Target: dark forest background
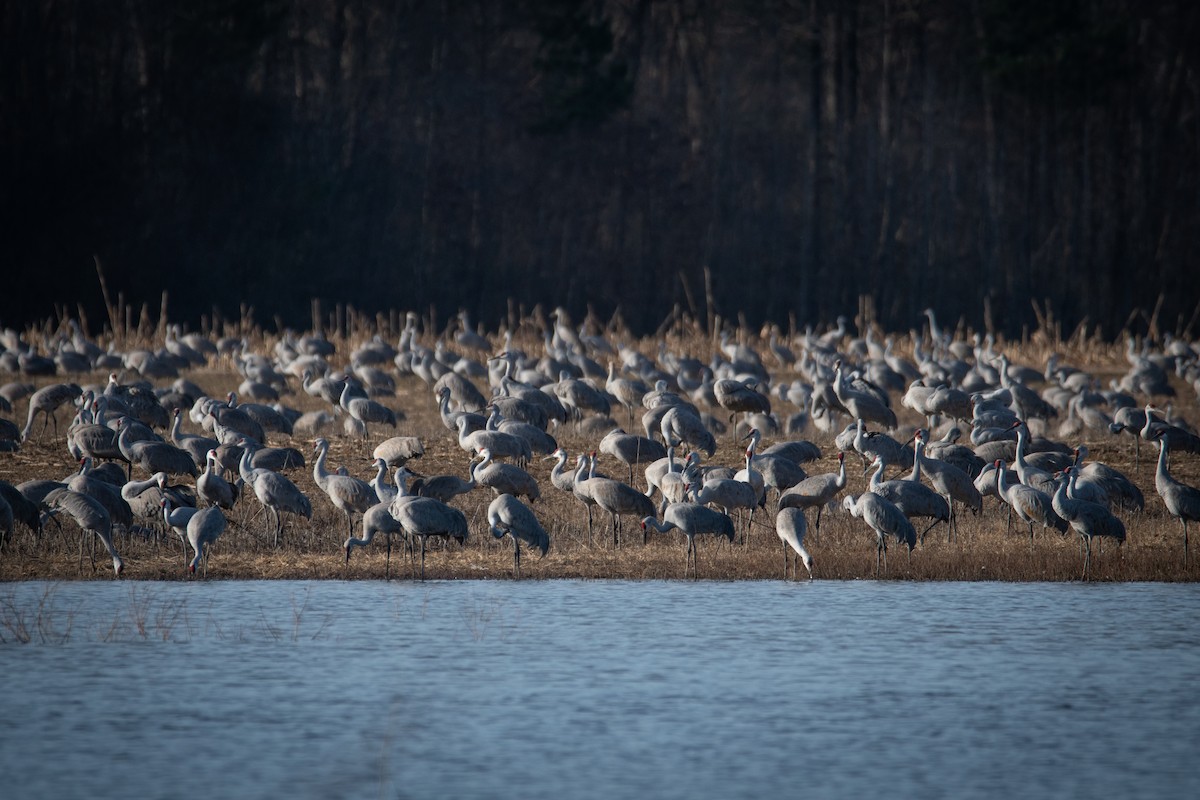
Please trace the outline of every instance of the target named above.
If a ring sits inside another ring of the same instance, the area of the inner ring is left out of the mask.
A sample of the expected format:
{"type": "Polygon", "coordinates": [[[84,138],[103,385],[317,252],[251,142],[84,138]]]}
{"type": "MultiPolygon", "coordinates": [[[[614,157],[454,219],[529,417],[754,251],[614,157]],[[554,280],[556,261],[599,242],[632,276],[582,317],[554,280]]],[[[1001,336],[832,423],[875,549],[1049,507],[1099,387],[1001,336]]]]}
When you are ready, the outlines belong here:
{"type": "Polygon", "coordinates": [[[0,4],[0,207],[10,268],[0,290],[0,324],[17,325],[83,304],[95,330],[105,317],[93,255],[100,258],[111,293],[156,309],[166,288],[172,318],[190,320],[252,304],[262,319],[307,327],[312,297],[365,310],[436,308],[443,318],[462,308],[494,326],[510,299],[621,315],[638,333],[654,329],[674,305],[748,319],[821,324],[858,311],[864,294],[885,328],[916,327],[923,308],[1013,334],[1034,321],[1033,299],[1070,327],[1086,319],[1114,335],[1135,308],[1159,308],[1168,329],[1195,322],[1200,224],[1200,3],[1132,0],[839,0],[533,2],[333,0],[187,0],[12,0],[0,4]]]}

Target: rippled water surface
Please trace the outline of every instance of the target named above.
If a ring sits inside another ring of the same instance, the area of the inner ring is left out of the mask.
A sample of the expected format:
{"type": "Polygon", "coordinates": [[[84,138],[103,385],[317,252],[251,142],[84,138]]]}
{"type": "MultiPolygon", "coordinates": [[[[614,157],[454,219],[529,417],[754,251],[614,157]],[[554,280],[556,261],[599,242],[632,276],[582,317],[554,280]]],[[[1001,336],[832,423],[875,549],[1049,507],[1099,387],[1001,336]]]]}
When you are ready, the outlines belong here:
{"type": "Polygon", "coordinates": [[[545,582],[410,583],[266,582],[8,584],[0,587],[0,667],[0,772],[17,797],[521,797],[525,798],[869,796],[934,797],[1197,797],[1200,785],[1194,754],[1200,737],[1200,586],[1123,584],[545,582]]]}

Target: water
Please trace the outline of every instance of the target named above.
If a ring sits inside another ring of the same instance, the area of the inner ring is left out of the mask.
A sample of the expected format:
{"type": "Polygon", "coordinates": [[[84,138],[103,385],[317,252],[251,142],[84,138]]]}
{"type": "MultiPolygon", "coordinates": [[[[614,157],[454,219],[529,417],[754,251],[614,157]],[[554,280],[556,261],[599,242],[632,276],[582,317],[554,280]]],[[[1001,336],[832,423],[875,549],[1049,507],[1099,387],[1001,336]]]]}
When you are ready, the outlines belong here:
{"type": "Polygon", "coordinates": [[[994,797],[1195,797],[1200,781],[1191,759],[1200,734],[1200,613],[1200,586],[1159,584],[839,583],[549,582],[407,583],[272,582],[11,584],[0,587],[0,668],[0,773],[20,797],[184,797],[200,792],[217,796],[319,798],[361,797],[700,798],[809,796],[994,797]]]}

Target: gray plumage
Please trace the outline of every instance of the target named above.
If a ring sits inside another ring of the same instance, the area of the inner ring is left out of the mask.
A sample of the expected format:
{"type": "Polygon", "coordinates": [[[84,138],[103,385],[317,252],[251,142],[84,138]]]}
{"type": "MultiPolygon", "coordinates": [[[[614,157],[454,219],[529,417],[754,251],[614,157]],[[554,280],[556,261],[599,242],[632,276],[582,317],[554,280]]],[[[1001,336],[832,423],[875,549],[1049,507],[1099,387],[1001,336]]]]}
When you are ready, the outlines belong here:
{"type": "Polygon", "coordinates": [[[460,544],[465,542],[468,536],[467,522],[464,514],[459,510],[431,498],[418,497],[402,503],[394,501],[390,507],[391,512],[407,533],[418,538],[421,543],[421,580],[425,580],[425,555],[427,539],[431,536],[441,536],[456,539],[460,544]]]}
{"type": "Polygon", "coordinates": [[[882,477],[884,463],[877,457],[869,486],[870,491],[891,502],[910,520],[916,517],[931,519],[930,523],[919,535],[920,541],[938,522],[950,522],[950,507],[947,499],[935,491],[916,480],[907,478],[884,481],[882,477]]]}
{"type": "Polygon", "coordinates": [[[27,422],[21,434],[21,442],[27,441],[32,431],[34,422],[38,414],[42,414],[45,418],[41,432],[43,433],[48,424],[53,423],[55,438],[57,434],[57,421],[55,413],[59,407],[74,400],[82,394],[82,390],[78,385],[71,383],[60,383],[46,386],[33,393],[29,399],[27,422]]]}
{"type": "Polygon", "coordinates": [[[220,508],[210,507],[196,512],[186,526],[186,538],[195,555],[187,567],[193,575],[203,559],[203,575],[207,577],[207,549],[214,544],[227,527],[227,520],[220,508]]]}
{"type": "Polygon", "coordinates": [[[113,544],[111,534],[112,523],[110,515],[101,503],[91,497],[64,488],[55,490],[46,495],[45,502],[52,513],[64,511],[70,515],[83,532],[90,532],[103,542],[111,557],[115,575],[120,578],[124,565],[113,544]]]}
{"type": "Polygon", "coordinates": [[[408,436],[395,436],[385,440],[375,447],[372,453],[372,458],[383,458],[389,467],[401,466],[412,460],[421,458],[425,451],[423,444],[418,437],[408,436]]]}
{"type": "Polygon", "coordinates": [[[732,520],[726,515],[696,503],[684,502],[669,505],[663,515],[662,523],[649,514],[640,521],[644,532],[650,527],[662,533],[677,529],[685,535],[687,542],[685,569],[685,578],[690,567],[694,578],[698,578],[698,563],[695,539],[697,535],[708,534],[726,537],[731,543],[734,538],[734,528],[732,520]]]}
{"type": "Polygon", "coordinates": [[[1184,565],[1187,566],[1188,556],[1188,522],[1200,520],[1200,490],[1182,483],[1171,476],[1168,471],[1167,462],[1169,448],[1168,437],[1161,435],[1156,439],[1160,450],[1155,475],[1155,488],[1170,515],[1180,520],[1183,528],[1184,544],[1184,565]]]}
{"type": "Polygon", "coordinates": [[[549,536],[531,509],[516,498],[509,494],[501,494],[492,501],[487,510],[487,517],[490,533],[499,540],[507,534],[514,539],[514,571],[516,578],[520,579],[520,547],[522,542],[533,548],[540,550],[541,556],[545,556],[549,547],[549,536]]]}
{"type": "Polygon", "coordinates": [[[274,547],[278,545],[283,526],[281,512],[287,512],[311,520],[312,514],[311,501],[285,476],[272,470],[252,467],[250,448],[245,448],[239,467],[242,479],[254,492],[256,497],[274,519],[272,526],[274,547]]]}
{"type": "Polygon", "coordinates": [[[391,535],[404,533],[403,527],[390,511],[391,502],[381,502],[371,507],[363,514],[362,523],[363,537],[359,538],[350,537],[344,542],[345,562],[349,563],[352,550],[355,546],[364,547],[370,544],[377,533],[384,533],[387,540],[386,577],[390,578],[391,535]]]}
{"type": "Polygon", "coordinates": [[[1083,538],[1086,548],[1083,579],[1087,580],[1090,574],[1091,541],[1094,536],[1110,537],[1122,543],[1126,537],[1126,531],[1123,523],[1103,506],[1087,501],[1069,498],[1068,487],[1073,471],[1069,466],[1063,475],[1058,480],[1057,487],[1052,499],[1052,505],[1055,512],[1063,519],[1083,538]]]}
{"type": "Polygon", "coordinates": [[[531,502],[540,499],[540,488],[536,480],[522,468],[511,464],[493,463],[493,454],[490,449],[485,447],[478,451],[480,461],[471,468],[472,480],[478,485],[490,488],[497,494],[508,494],[527,497],[531,502]]]}
{"type": "Polygon", "coordinates": [[[600,452],[612,456],[628,466],[629,482],[633,482],[633,465],[649,464],[667,456],[663,445],[649,438],[626,433],[620,428],[611,431],[601,439],[599,447],[600,452]]]}
{"type": "MultiPolygon", "coordinates": [[[[777,512],[775,524],[776,531],[781,541],[784,557],[784,580],[788,578],[788,554],[790,550],[796,554],[796,561],[804,564],[811,580],[813,576],[813,561],[803,542],[807,527],[807,523],[803,510],[796,508],[784,508],[777,512]]],[[[793,576],[798,578],[798,569],[793,565],[793,576]]]]}
{"type": "Polygon", "coordinates": [[[344,512],[347,518],[349,535],[353,535],[353,513],[363,513],[378,501],[375,492],[367,482],[351,476],[345,476],[328,472],[325,465],[329,446],[327,439],[319,438],[314,443],[314,449],[318,452],[314,461],[313,474],[314,482],[327,496],[334,507],[344,512]]]}
{"type": "Polygon", "coordinates": [[[855,517],[862,518],[873,531],[877,539],[877,573],[879,572],[881,557],[886,570],[887,539],[891,537],[906,545],[910,553],[915,546],[917,538],[916,531],[902,512],[891,502],[869,491],[858,496],[848,495],[843,499],[843,507],[855,517]]]}

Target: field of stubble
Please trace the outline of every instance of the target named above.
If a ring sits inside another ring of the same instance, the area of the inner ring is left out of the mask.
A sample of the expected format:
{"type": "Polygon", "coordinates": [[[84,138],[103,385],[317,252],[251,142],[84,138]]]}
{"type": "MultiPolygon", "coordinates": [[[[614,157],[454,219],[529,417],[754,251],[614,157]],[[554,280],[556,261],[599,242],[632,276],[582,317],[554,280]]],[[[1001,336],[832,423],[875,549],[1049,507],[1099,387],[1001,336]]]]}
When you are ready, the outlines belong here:
{"type": "MultiPolygon", "coordinates": [[[[813,557],[815,579],[1063,581],[1081,578],[1083,557],[1080,539],[1038,529],[1031,545],[1024,525],[1007,531],[1007,514],[992,496],[981,515],[962,514],[958,536],[949,542],[945,525],[936,526],[911,554],[893,544],[885,572],[877,574],[875,537],[862,520],[852,518],[839,507],[825,511],[818,536],[810,511],[807,544],[813,557]]],[[[229,527],[211,551],[207,579],[382,579],[386,573],[383,536],[344,562],[345,518],[312,482],[312,440],[271,436],[270,444],[289,444],[304,451],[309,467],[288,474],[313,502],[313,521],[287,516],[281,547],[273,547],[259,502],[248,493],[228,515],[229,527]]],[[[529,468],[542,484],[542,498],[533,508],[552,538],[548,555],[522,554],[522,578],[680,579],[684,578],[684,536],[652,533],[645,545],[637,520],[625,520],[620,545],[615,547],[606,514],[595,512],[596,537],[589,543],[584,506],[549,483],[550,461],[535,460],[529,468]]],[[[1184,568],[1181,525],[1168,516],[1154,489],[1154,448],[1143,443],[1140,464],[1135,469],[1132,437],[1092,431],[1082,434],[1092,459],[1108,463],[1134,478],[1147,498],[1144,513],[1121,514],[1129,534],[1124,546],[1093,545],[1091,579],[1111,581],[1191,581],[1200,577],[1195,558],[1184,568]]],[[[356,477],[373,478],[371,450],[392,434],[420,436],[427,453],[409,466],[424,476],[451,473],[468,477],[467,455],[441,423],[431,389],[414,375],[399,377],[395,397],[376,398],[406,416],[396,429],[376,428],[366,440],[343,437],[339,427],[329,431],[331,469],[342,464],[356,477]]],[[[65,515],[61,526],[49,522],[40,538],[20,527],[0,557],[0,580],[56,579],[113,579],[108,559],[101,549],[94,569],[86,556],[81,567],[79,529],[65,515]]],[[[480,487],[455,501],[469,520],[471,536],[464,546],[431,540],[425,568],[427,579],[509,579],[513,576],[512,539],[497,541],[488,534],[485,513],[492,491],[480,487]]],[[[757,512],[752,525],[736,520],[741,541],[733,545],[699,536],[699,577],[706,580],[782,579],[784,554],[773,527],[775,497],[770,494],[766,510],[757,512]]],[[[159,538],[117,533],[113,539],[125,562],[124,580],[188,580],[185,566],[191,554],[174,534],[159,538]]],[[[77,470],[62,437],[72,414],[65,407],[58,413],[59,435],[28,442],[18,453],[0,453],[0,477],[15,484],[34,478],[62,479],[77,470]]],[[[1119,346],[1070,350],[1059,347],[1068,361],[1106,379],[1126,369],[1119,346]]],[[[236,388],[241,378],[227,360],[186,375],[216,398],[236,388]]],[[[809,475],[837,470],[836,451],[831,436],[810,427],[801,435],[822,447],[823,460],[805,466],[809,475]]],[[[582,437],[569,422],[550,431],[572,455],[596,448],[600,437],[582,437]]],[[[392,555],[391,579],[412,580],[417,570],[397,539],[392,555]]],[[[726,433],[710,463],[738,466],[744,449],[726,433]]],[[[1200,482],[1196,457],[1183,453],[1173,459],[1172,472],[1192,486],[1200,482]]],[[[329,407],[304,393],[298,383],[281,402],[304,411],[329,407]]],[[[1179,384],[1176,411],[1192,421],[1197,418],[1196,398],[1189,386],[1179,384]]],[[[1013,360],[1042,368],[1045,349],[1006,347],[1013,360]]],[[[900,439],[922,420],[892,398],[901,423],[900,439]]],[[[861,492],[868,482],[851,456],[848,492],[861,492]]],[[[628,476],[624,464],[602,457],[600,468],[618,480],[628,476]]],[[[681,347],[706,360],[712,347],[701,339],[681,347]]],[[[355,343],[340,341],[334,367],[341,367],[355,343]]],[[[76,382],[103,385],[106,374],[80,375],[76,382]]],[[[780,400],[772,400],[781,417],[796,410],[780,400]]],[[[612,415],[629,430],[627,413],[618,408],[612,415]]],[[[18,425],[24,423],[24,402],[13,410],[18,425]]],[[[645,477],[635,468],[635,486],[645,489],[645,477]]],[[[652,355],[658,343],[646,341],[638,346],[652,355]]],[[[259,342],[263,353],[274,343],[269,337],[259,342]]],[[[63,379],[33,380],[39,386],[63,379]]],[[[643,433],[637,420],[631,432],[643,433]]],[[[765,437],[763,447],[780,437],[765,437]]]]}

